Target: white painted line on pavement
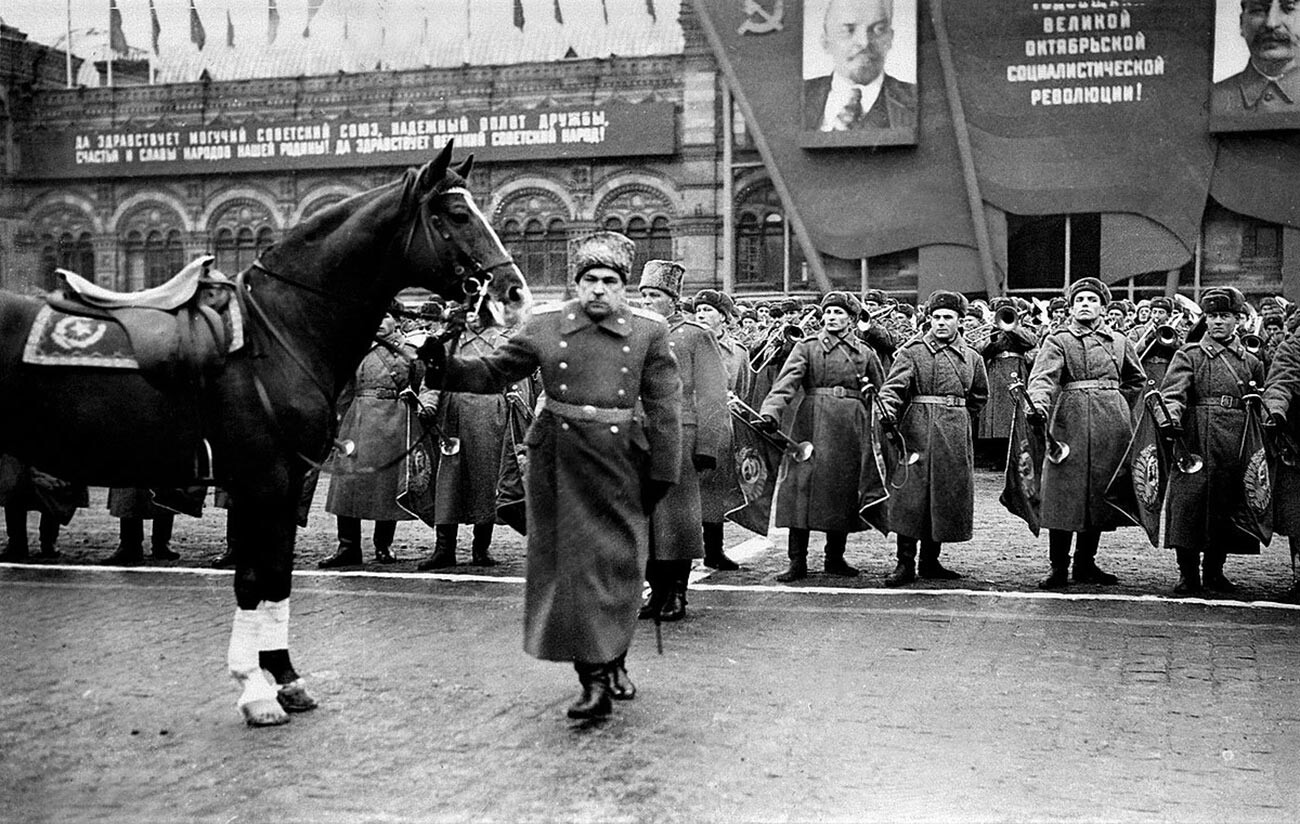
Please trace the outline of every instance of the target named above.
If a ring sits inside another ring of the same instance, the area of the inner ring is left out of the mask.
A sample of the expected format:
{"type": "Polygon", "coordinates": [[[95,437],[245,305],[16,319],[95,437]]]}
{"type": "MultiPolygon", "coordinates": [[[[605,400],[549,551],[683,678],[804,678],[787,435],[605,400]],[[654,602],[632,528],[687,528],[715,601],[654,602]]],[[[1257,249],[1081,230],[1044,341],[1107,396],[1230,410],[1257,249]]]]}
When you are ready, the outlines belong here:
{"type": "MultiPolygon", "coordinates": [[[[1300,605],[1265,600],[1251,601],[1167,596],[1154,594],[1035,592],[1009,590],[877,588],[809,585],[695,583],[697,571],[692,574],[693,587],[700,591],[795,595],[868,595],[894,597],[920,596],[924,597],[955,596],[1016,600],[1103,601],[1138,603],[1171,603],[1217,607],[1300,611],[1300,605]]],[[[329,579],[344,578],[391,580],[434,580],[450,582],[473,582],[523,585],[526,579],[518,576],[420,572],[294,570],[294,577],[329,579]]],[[[209,576],[232,576],[233,570],[201,567],[93,566],[66,564],[37,564],[0,562],[0,569],[33,571],[114,572],[209,576]]],[[[705,568],[705,574],[714,572],[705,568]]]]}

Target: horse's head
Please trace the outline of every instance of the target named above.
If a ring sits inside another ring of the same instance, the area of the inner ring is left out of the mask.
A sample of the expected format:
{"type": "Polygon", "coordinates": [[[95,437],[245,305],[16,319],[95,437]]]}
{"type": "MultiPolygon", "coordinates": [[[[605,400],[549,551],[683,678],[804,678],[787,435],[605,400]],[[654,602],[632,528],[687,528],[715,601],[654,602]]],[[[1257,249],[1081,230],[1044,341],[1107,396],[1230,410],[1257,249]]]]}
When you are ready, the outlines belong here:
{"type": "Polygon", "coordinates": [[[531,306],[531,295],[522,273],[474,201],[466,181],[473,161],[472,155],[454,169],[450,165],[452,144],[449,140],[439,156],[417,171],[409,172],[403,200],[419,211],[406,238],[406,255],[418,272],[417,285],[423,285],[451,300],[472,299],[484,325],[512,325],[522,320],[531,306]],[[444,269],[449,263],[455,275],[453,282],[430,281],[429,273],[444,269]]]}

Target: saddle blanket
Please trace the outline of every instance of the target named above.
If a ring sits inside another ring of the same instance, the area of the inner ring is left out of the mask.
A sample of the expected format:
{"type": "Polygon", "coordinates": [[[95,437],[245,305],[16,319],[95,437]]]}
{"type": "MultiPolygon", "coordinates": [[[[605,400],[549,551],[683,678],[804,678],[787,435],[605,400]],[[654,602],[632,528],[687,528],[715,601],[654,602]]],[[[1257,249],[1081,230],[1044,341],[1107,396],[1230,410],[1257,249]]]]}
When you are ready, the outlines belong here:
{"type": "MultiPolygon", "coordinates": [[[[121,324],[107,319],[68,314],[45,304],[40,308],[27,337],[22,362],[37,365],[87,367],[139,370],[140,365],[128,334],[121,324]]],[[[229,351],[237,351],[243,344],[242,316],[237,303],[231,300],[227,313],[223,313],[222,320],[227,326],[231,343],[229,351]]]]}

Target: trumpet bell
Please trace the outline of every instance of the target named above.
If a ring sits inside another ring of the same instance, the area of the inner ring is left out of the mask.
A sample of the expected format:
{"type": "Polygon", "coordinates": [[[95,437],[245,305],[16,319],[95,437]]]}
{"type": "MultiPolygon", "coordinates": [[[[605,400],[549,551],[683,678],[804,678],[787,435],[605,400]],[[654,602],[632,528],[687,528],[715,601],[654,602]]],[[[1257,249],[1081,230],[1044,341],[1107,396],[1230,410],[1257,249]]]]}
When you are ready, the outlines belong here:
{"type": "Polygon", "coordinates": [[[1263,349],[1263,340],[1259,335],[1251,333],[1247,333],[1241,336],[1241,343],[1248,353],[1257,355],[1263,349]]]}
{"type": "Polygon", "coordinates": [[[447,456],[453,456],[459,454],[461,447],[461,439],[457,437],[448,437],[440,440],[439,450],[442,455],[447,456]]]}
{"type": "Polygon", "coordinates": [[[1066,460],[1070,453],[1070,448],[1067,443],[1059,442],[1055,442],[1049,445],[1047,458],[1052,464],[1059,464],[1066,460]]]}
{"type": "Polygon", "coordinates": [[[350,439],[335,440],[334,448],[341,457],[351,457],[356,451],[356,445],[354,441],[350,439]]]}
{"type": "Polygon", "coordinates": [[[814,452],[814,445],[808,441],[804,441],[790,446],[788,453],[793,461],[797,463],[802,463],[811,460],[814,452]]]}
{"type": "Polygon", "coordinates": [[[1019,314],[1015,308],[1010,306],[1001,306],[994,314],[994,323],[999,330],[1004,331],[1009,331],[1016,328],[1019,324],[1019,314]]]}
{"type": "Polygon", "coordinates": [[[908,453],[906,460],[906,465],[910,466],[916,464],[920,460],[920,456],[918,452],[914,451],[908,453]]]}
{"type": "Polygon", "coordinates": [[[1203,468],[1204,462],[1201,456],[1194,453],[1188,453],[1177,458],[1177,464],[1179,471],[1185,474],[1196,474],[1203,468]]]}

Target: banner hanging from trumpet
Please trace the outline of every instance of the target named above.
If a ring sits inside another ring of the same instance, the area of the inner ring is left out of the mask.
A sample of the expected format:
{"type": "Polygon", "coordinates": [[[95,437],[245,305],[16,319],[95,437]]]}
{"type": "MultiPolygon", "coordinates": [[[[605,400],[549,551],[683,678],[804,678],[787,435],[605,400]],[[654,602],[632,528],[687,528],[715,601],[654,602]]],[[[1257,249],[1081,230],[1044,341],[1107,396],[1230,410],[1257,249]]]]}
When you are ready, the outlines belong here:
{"type": "Polygon", "coordinates": [[[1253,394],[1246,397],[1246,407],[1247,411],[1239,458],[1243,473],[1240,498],[1233,507],[1231,517],[1235,526],[1258,540],[1267,547],[1273,536],[1272,513],[1273,508],[1272,485],[1272,468],[1261,423],[1259,395],[1253,394]]]}
{"type": "Polygon", "coordinates": [[[724,498],[725,518],[759,535],[766,536],[771,518],[774,493],[782,459],[783,451],[753,425],[752,419],[732,405],[733,433],[730,466],[719,466],[731,473],[733,479],[724,498]]]}
{"type": "Polygon", "coordinates": [[[1008,388],[1014,402],[1008,441],[1008,451],[1005,473],[1004,487],[998,501],[1012,514],[1025,521],[1032,533],[1037,537],[1041,530],[1040,517],[1042,468],[1045,455],[1045,439],[1042,432],[1036,433],[1028,421],[1024,404],[1020,402],[1020,393],[1013,387],[1008,388]]]}

